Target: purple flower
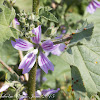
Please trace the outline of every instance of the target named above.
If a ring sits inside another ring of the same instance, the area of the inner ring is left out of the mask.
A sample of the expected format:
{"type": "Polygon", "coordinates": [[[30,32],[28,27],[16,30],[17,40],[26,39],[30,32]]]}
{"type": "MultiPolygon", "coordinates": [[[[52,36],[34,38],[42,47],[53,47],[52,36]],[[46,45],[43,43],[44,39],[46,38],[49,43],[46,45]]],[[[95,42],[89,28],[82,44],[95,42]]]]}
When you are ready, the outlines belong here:
{"type": "MultiPolygon", "coordinates": [[[[58,45],[53,45],[53,42],[49,40],[45,41],[41,44],[41,26],[37,26],[39,27],[35,28],[32,30],[33,34],[37,35],[36,36],[31,38],[31,39],[34,44],[34,45],[31,43],[25,40],[18,38],[20,39],[16,39],[16,43],[15,41],[11,41],[12,45],[15,49],[23,51],[27,51],[33,48],[34,47],[35,49],[29,53],[27,54],[26,55],[21,62],[19,66],[19,69],[24,69],[23,72],[23,74],[28,73],[34,65],[36,61],[38,51],[39,51],[38,62],[39,65],[43,71],[47,74],[48,72],[48,70],[54,71],[54,67],[50,60],[46,57],[42,51],[44,50],[46,52],[52,52],[54,49],[54,51],[59,49],[56,48],[62,49],[59,47],[59,43],[58,45]]],[[[54,52],[52,53],[57,55],[57,51],[59,53],[57,50],[55,54],[54,52]]]]}
{"type": "Polygon", "coordinates": [[[66,32],[65,28],[63,31],[62,29],[62,33],[65,34],[66,32]]]}
{"type": "Polygon", "coordinates": [[[52,53],[54,55],[60,56],[63,51],[65,50],[66,46],[64,43],[59,43],[61,44],[54,45],[53,50],[49,51],[51,52],[47,52],[44,54],[47,56],[50,54],[48,53],[52,53]]]}
{"type": "Polygon", "coordinates": [[[65,49],[66,45],[63,43],[55,45],[52,51],[50,52],[54,55],[60,56],[61,54],[65,49]]]}
{"type": "Polygon", "coordinates": [[[10,86],[6,84],[4,85],[0,88],[0,93],[8,89],[9,87],[10,86]]]}
{"type": "Polygon", "coordinates": [[[60,35],[58,35],[54,38],[56,39],[60,39],[64,36],[62,34],[60,35]]]}
{"type": "Polygon", "coordinates": [[[28,96],[26,92],[22,92],[22,96],[20,96],[19,100],[22,100],[27,99],[27,95],[28,96]]]}
{"type": "Polygon", "coordinates": [[[15,19],[15,23],[16,25],[20,25],[20,24],[17,19],[16,17],[15,19]]]}
{"type": "Polygon", "coordinates": [[[96,10],[96,8],[100,8],[100,2],[96,0],[92,0],[88,6],[87,8],[87,12],[90,12],[88,13],[93,14],[96,10]]]}

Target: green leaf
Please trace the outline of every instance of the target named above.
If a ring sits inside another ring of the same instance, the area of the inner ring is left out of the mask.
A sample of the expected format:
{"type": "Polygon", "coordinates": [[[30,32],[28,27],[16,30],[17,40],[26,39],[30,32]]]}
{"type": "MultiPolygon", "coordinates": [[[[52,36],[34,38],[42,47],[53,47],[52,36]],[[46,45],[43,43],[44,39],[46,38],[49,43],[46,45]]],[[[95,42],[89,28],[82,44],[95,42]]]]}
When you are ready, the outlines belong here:
{"type": "Polygon", "coordinates": [[[52,8],[48,6],[44,6],[46,7],[40,7],[39,10],[43,11],[46,10],[44,11],[48,11],[52,10],[52,8]]]}
{"type": "Polygon", "coordinates": [[[54,67],[54,72],[53,70],[52,74],[48,74],[44,76],[47,78],[47,79],[48,80],[43,83],[51,88],[55,88],[56,84],[56,80],[57,80],[61,82],[65,81],[66,80],[65,77],[70,78],[70,67],[68,63],[64,60],[63,56],[61,57],[56,56],[52,55],[49,57],[49,58],[52,63],[53,63],[54,67]]]}
{"type": "Polygon", "coordinates": [[[0,5],[2,5],[4,1],[5,0],[0,0],[0,5]]]}
{"type": "Polygon", "coordinates": [[[67,58],[66,56],[67,59],[65,60],[67,61],[71,64],[69,65],[73,65],[77,67],[81,75],[82,79],[84,83],[84,85],[86,89],[87,95],[90,97],[95,94],[99,91],[100,91],[100,85],[99,87],[100,83],[100,74],[99,65],[100,67],[99,61],[100,57],[98,53],[98,51],[97,53],[94,49],[93,51],[94,48],[97,49],[89,44],[86,45],[78,45],[71,47],[70,52],[71,53],[67,55],[67,52],[66,54],[67,58]],[[72,56],[72,60],[71,61],[67,60],[68,59],[71,54],[70,60],[72,56]]]}
{"type": "Polygon", "coordinates": [[[72,78],[72,90],[75,91],[75,96],[76,100],[80,100],[79,99],[83,100],[87,100],[89,99],[85,99],[87,95],[86,94],[86,89],[85,89],[83,81],[80,73],[77,67],[73,66],[71,66],[71,72],[72,76],[71,74],[72,78]]]}
{"type": "Polygon", "coordinates": [[[82,19],[82,16],[78,15],[80,14],[74,13],[68,13],[66,17],[66,22],[67,20],[68,24],[73,24],[74,23],[75,24],[82,19]]]}
{"type": "Polygon", "coordinates": [[[62,1],[60,0],[55,0],[55,2],[60,3],[62,1]]]}
{"type": "Polygon", "coordinates": [[[51,13],[45,10],[40,9],[39,12],[40,17],[42,17],[48,20],[58,23],[58,21],[56,17],[51,13]]]}
{"type": "Polygon", "coordinates": [[[18,62],[18,51],[12,47],[14,46],[11,45],[11,41],[10,40],[5,42],[4,42],[2,46],[0,44],[0,57],[6,64],[11,65],[16,65],[18,62]]]}
{"type": "MultiPolygon", "coordinates": [[[[73,36],[74,39],[75,37],[74,41],[72,39],[71,43],[74,43],[75,40],[75,43],[78,43],[72,46],[70,46],[70,47],[67,51],[67,52],[62,55],[65,55],[65,57],[64,57],[69,64],[75,66],[74,69],[75,70],[77,69],[76,75],[74,71],[72,71],[72,76],[81,77],[81,80],[84,84],[85,89],[88,97],[86,98],[90,97],[89,98],[93,95],[96,95],[100,89],[100,69],[99,71],[100,63],[99,64],[100,56],[100,47],[98,47],[100,42],[97,42],[97,45],[93,45],[96,43],[97,39],[93,37],[96,36],[94,35],[98,33],[96,33],[92,34],[93,29],[93,25],[92,27],[90,27],[91,25],[87,28],[81,32],[80,31],[80,35],[78,32],[76,37],[73,36]],[[91,40],[95,39],[95,41],[93,41],[91,40]],[[79,35],[81,36],[78,36],[79,35]]],[[[76,94],[82,98],[84,98],[83,100],[85,100],[85,98],[86,97],[81,96],[81,94],[82,90],[80,90],[77,94],[76,88],[79,88],[79,84],[74,84],[75,86],[75,92],[74,90],[75,94],[76,94]]]]}
{"type": "Polygon", "coordinates": [[[100,12],[99,14],[100,10],[100,9],[96,9],[96,12],[93,14],[87,17],[86,18],[88,22],[93,22],[94,24],[94,32],[93,30],[94,33],[91,40],[91,44],[95,45],[96,46],[100,46],[100,12]]]}
{"type": "Polygon", "coordinates": [[[25,13],[27,11],[28,12],[32,12],[32,6],[31,8],[32,4],[32,0],[16,0],[15,6],[16,6],[21,10],[25,10],[25,13]]]}
{"type": "Polygon", "coordinates": [[[17,38],[17,33],[19,32],[15,29],[11,27],[10,26],[10,25],[12,21],[15,17],[15,13],[14,9],[10,9],[4,6],[5,5],[0,5],[0,9],[2,9],[2,11],[0,13],[0,42],[3,42],[11,37],[17,38]]]}
{"type": "Polygon", "coordinates": [[[85,40],[89,41],[92,37],[93,31],[94,26],[93,28],[93,24],[89,24],[85,23],[85,25],[83,24],[82,28],[78,30],[77,31],[73,36],[73,38],[70,43],[70,45],[77,44],[78,42],[82,42],[83,41],[84,43],[84,39],[85,40]]]}
{"type": "Polygon", "coordinates": [[[59,27],[51,27],[47,29],[44,35],[48,37],[55,36],[57,32],[58,28],[59,27]]]}
{"type": "MultiPolygon", "coordinates": [[[[18,51],[16,49],[15,50],[11,44],[11,40],[5,42],[1,45],[0,46],[0,59],[5,63],[8,65],[16,65],[18,62],[18,51]]],[[[14,72],[13,74],[10,70],[9,72],[10,68],[9,70],[2,65],[0,63],[0,71],[2,71],[6,72],[7,76],[7,80],[17,80],[18,78],[14,72]]],[[[16,68],[17,68],[17,67],[16,66],[16,68]]]]}
{"type": "Polygon", "coordinates": [[[0,71],[0,82],[5,82],[6,78],[6,73],[4,71],[0,71]]]}

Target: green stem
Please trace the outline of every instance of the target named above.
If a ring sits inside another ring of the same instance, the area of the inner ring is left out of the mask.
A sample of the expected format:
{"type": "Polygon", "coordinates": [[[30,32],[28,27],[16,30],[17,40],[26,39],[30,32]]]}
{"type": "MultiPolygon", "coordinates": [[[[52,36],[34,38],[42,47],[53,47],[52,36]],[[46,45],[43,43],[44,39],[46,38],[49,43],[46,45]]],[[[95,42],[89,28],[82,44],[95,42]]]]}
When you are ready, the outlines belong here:
{"type": "Polygon", "coordinates": [[[13,74],[15,74],[18,80],[19,78],[19,77],[15,71],[9,66],[0,59],[0,63],[8,70],[13,74]]]}
{"type": "Polygon", "coordinates": [[[38,15],[39,9],[39,0],[32,0],[33,2],[32,8],[32,12],[36,15],[38,15]]]}
{"type": "MultiPolygon", "coordinates": [[[[28,88],[28,94],[29,100],[36,100],[35,93],[36,89],[35,91],[36,87],[36,75],[37,65],[37,61],[36,59],[36,64],[35,65],[31,70],[29,74],[28,88]]],[[[32,12],[36,15],[38,15],[39,11],[39,0],[32,0],[32,5],[33,3],[32,8],[32,12]]]]}
{"type": "Polygon", "coordinates": [[[36,59],[36,64],[35,65],[31,70],[29,74],[28,88],[28,94],[29,100],[36,100],[35,96],[36,82],[36,75],[37,65],[37,61],[36,59]]]}

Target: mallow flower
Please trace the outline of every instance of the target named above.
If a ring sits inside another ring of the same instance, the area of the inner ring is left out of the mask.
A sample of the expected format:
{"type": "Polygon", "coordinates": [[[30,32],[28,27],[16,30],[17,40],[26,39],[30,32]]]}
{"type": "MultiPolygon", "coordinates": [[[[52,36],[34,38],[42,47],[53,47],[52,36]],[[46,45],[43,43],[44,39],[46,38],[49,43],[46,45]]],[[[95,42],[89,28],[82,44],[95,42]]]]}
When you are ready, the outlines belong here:
{"type": "Polygon", "coordinates": [[[43,51],[47,52],[51,52],[56,55],[58,55],[56,54],[60,52],[54,50],[56,50],[62,51],[62,49],[64,49],[62,45],[58,44],[56,45],[55,46],[51,40],[47,40],[42,43],[41,42],[41,27],[39,24],[39,26],[33,29],[32,32],[35,36],[33,37],[31,37],[31,39],[33,43],[30,42],[19,38],[20,39],[16,39],[15,38],[16,42],[15,41],[11,41],[12,45],[15,49],[23,51],[27,51],[33,48],[36,48],[32,50],[32,51],[25,55],[25,56],[21,62],[19,66],[19,69],[24,69],[23,72],[23,74],[28,73],[34,65],[36,61],[37,57],[38,59],[38,63],[42,70],[47,74],[48,72],[48,70],[54,71],[54,66],[51,62],[45,55],[43,52],[43,51]]]}
{"type": "Polygon", "coordinates": [[[96,8],[100,8],[100,2],[96,0],[92,0],[88,6],[87,8],[87,12],[90,12],[88,13],[93,14],[96,10],[96,8]]]}
{"type": "Polygon", "coordinates": [[[18,25],[20,25],[20,23],[19,23],[17,18],[13,19],[15,20],[15,24],[18,25]]]}
{"type": "Polygon", "coordinates": [[[4,84],[0,89],[0,93],[7,90],[9,87],[9,85],[8,84],[4,84]]]}

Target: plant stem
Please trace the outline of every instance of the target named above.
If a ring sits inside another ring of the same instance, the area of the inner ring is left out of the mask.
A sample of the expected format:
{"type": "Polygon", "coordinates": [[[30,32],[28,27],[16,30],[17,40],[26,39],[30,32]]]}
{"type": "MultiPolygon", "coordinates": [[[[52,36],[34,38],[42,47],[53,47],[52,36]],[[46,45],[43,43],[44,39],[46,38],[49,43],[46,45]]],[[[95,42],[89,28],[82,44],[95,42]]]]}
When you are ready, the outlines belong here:
{"type": "Polygon", "coordinates": [[[36,64],[35,65],[31,70],[29,74],[28,88],[28,94],[29,100],[36,100],[35,95],[36,81],[36,75],[37,65],[37,61],[36,59],[36,64]]]}
{"type": "Polygon", "coordinates": [[[13,74],[15,74],[18,80],[19,78],[19,77],[15,71],[9,66],[0,59],[0,63],[8,70],[13,74]]]}
{"type": "MultiPolygon", "coordinates": [[[[31,70],[29,74],[28,88],[28,94],[29,100],[36,100],[35,94],[36,84],[36,75],[37,65],[37,61],[36,59],[36,64],[35,65],[31,70]],[[32,98],[32,96],[33,96],[33,97],[32,98]]],[[[39,11],[39,0],[32,0],[32,5],[33,3],[32,8],[32,12],[36,15],[38,15],[39,11]]],[[[37,22],[37,24],[38,24],[38,23],[37,22]]]]}
{"type": "MultiPolygon", "coordinates": [[[[23,52],[19,50],[18,49],[20,60],[21,62],[23,58],[23,52]]],[[[28,81],[28,73],[25,73],[24,75],[25,81],[28,81]]]]}
{"type": "Polygon", "coordinates": [[[32,12],[36,15],[38,15],[39,9],[39,0],[32,0],[33,2],[32,8],[32,12]]]}
{"type": "Polygon", "coordinates": [[[72,39],[72,36],[70,36],[68,37],[63,39],[57,40],[59,41],[55,41],[52,43],[57,44],[62,43],[68,41],[72,39]]]}

